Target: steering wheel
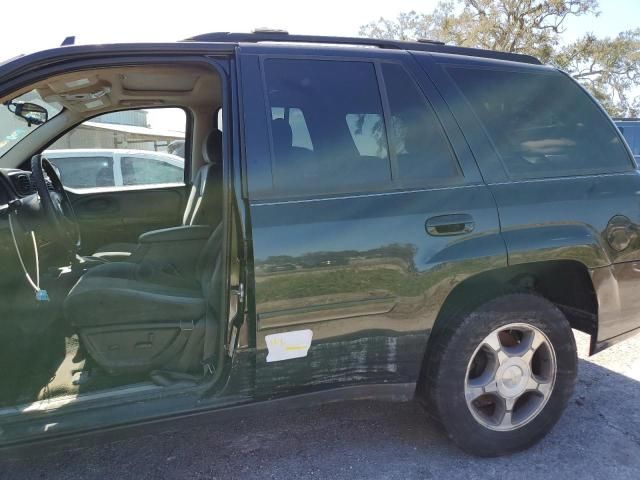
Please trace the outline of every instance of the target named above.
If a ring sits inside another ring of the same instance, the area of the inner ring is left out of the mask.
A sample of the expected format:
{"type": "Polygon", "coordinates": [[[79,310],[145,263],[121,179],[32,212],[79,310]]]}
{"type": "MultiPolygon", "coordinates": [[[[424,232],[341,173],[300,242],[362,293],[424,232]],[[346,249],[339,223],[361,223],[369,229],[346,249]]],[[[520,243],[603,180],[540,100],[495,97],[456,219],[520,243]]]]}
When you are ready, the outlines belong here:
{"type": "Polygon", "coordinates": [[[32,177],[39,197],[42,209],[57,243],[75,256],[79,250],[81,242],[80,231],[72,205],[56,170],[50,162],[43,155],[34,155],[31,160],[32,177]],[[53,189],[51,190],[46,180],[47,176],[53,189]]]}

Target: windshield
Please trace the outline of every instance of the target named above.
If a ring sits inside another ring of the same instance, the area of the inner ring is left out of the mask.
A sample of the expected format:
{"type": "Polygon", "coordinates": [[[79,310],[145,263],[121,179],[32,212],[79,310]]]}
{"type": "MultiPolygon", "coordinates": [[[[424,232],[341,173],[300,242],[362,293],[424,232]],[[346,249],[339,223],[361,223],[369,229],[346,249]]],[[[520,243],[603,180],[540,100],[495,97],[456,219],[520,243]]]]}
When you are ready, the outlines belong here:
{"type": "Polygon", "coordinates": [[[48,122],[62,110],[62,106],[56,102],[48,102],[40,96],[37,90],[32,90],[0,106],[0,158],[15,145],[46,122],[38,123],[29,123],[15,114],[10,108],[11,104],[26,102],[37,104],[43,107],[48,111],[48,122]]]}

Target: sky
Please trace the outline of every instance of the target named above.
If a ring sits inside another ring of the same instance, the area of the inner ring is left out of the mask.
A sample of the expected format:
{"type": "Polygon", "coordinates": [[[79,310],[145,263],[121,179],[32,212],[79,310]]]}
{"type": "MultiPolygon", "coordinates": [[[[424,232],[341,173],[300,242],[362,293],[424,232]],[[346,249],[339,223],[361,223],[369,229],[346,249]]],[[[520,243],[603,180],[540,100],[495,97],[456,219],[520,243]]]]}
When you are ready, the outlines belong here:
{"type": "MultiPolygon", "coordinates": [[[[104,43],[174,41],[202,33],[221,31],[249,32],[256,28],[274,28],[286,30],[293,34],[306,34],[348,36],[357,36],[360,26],[383,17],[394,18],[400,13],[409,11],[430,12],[439,0],[328,0],[311,2],[307,0],[244,0],[226,1],[182,0],[178,2],[139,0],[110,0],[104,3],[88,0],[65,0],[59,3],[48,0],[31,0],[23,4],[33,15],[17,14],[18,8],[13,9],[13,18],[5,18],[0,33],[0,61],[22,54],[59,46],[65,37],[75,35],[77,44],[97,44],[104,43]]],[[[567,20],[564,39],[568,42],[590,32],[603,36],[614,36],[621,31],[640,27],[640,0],[600,0],[601,16],[574,18],[567,20]]],[[[155,112],[149,117],[154,127],[178,129],[172,115],[155,112]]]]}
{"type": "MultiPolygon", "coordinates": [[[[302,0],[285,1],[247,0],[224,1],[182,0],[178,2],[139,0],[111,0],[104,2],[81,0],[66,0],[62,2],[47,0],[29,0],[12,8],[13,17],[5,16],[0,35],[0,61],[25,53],[58,46],[66,36],[75,35],[78,44],[129,42],[175,41],[201,33],[220,31],[234,31],[247,32],[260,27],[285,29],[291,33],[356,36],[361,25],[382,17],[393,18],[400,12],[414,10],[421,12],[430,12],[438,0],[327,0],[314,2],[302,0]],[[24,5],[28,12],[18,15],[19,5],[24,5]]],[[[566,39],[571,40],[589,31],[601,36],[612,36],[623,30],[640,27],[640,0],[600,0],[601,17],[571,19],[567,24],[566,39]]]]}

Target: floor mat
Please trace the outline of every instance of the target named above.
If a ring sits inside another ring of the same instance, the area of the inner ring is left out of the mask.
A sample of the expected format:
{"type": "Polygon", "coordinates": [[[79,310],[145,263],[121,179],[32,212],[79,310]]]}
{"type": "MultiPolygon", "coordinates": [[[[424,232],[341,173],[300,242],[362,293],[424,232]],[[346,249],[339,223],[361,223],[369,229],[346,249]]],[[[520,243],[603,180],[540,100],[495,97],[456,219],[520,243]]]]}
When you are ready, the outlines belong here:
{"type": "Polygon", "coordinates": [[[148,380],[148,376],[143,374],[111,376],[105,373],[98,368],[92,368],[80,349],[79,337],[75,334],[64,339],[64,356],[60,355],[54,356],[46,355],[48,366],[43,365],[44,361],[35,361],[27,373],[14,383],[11,388],[6,388],[0,395],[0,406],[11,406],[19,404],[25,404],[40,400],[47,400],[62,396],[83,394],[132,384],[148,380]]]}

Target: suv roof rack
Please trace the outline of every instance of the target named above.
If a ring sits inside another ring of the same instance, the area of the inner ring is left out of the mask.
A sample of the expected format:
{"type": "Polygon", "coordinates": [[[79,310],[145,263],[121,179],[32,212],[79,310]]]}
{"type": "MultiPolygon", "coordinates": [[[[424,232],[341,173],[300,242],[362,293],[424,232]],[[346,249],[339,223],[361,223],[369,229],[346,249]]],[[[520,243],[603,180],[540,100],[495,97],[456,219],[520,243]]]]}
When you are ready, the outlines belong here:
{"type": "Polygon", "coordinates": [[[389,49],[423,51],[489,58],[535,64],[542,64],[537,58],[529,55],[447,45],[439,41],[424,39],[419,39],[415,41],[409,41],[378,39],[359,37],[343,37],[304,35],[293,35],[281,30],[258,30],[252,33],[216,32],[197,35],[184,40],[190,42],[215,42],[250,43],[271,42],[325,44],[367,46],[389,49]]]}

